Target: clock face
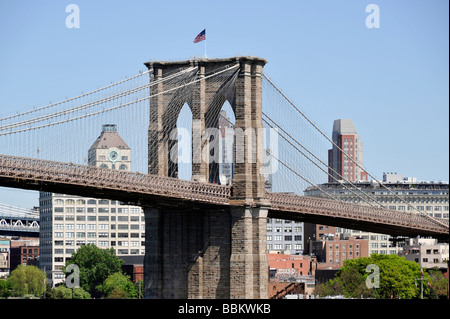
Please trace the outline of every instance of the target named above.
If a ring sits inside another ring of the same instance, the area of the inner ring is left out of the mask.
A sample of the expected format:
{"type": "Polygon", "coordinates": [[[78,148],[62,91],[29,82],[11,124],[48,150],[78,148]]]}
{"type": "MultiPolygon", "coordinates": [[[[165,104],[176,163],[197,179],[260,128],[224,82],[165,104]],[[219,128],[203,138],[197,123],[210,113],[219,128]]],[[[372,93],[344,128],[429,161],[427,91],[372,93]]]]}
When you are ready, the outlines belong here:
{"type": "Polygon", "coordinates": [[[112,162],[116,162],[119,158],[119,153],[115,150],[111,150],[108,154],[108,159],[112,162]]]}

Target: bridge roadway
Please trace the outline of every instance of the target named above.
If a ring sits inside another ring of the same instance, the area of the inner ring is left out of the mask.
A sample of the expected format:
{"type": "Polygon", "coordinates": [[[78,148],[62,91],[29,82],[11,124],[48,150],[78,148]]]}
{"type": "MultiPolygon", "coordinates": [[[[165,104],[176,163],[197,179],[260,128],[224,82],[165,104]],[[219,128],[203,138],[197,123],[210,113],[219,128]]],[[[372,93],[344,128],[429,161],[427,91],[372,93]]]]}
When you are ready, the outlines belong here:
{"type": "MultiPolygon", "coordinates": [[[[252,203],[240,203],[232,201],[232,187],[138,173],[119,171],[90,166],[12,156],[0,155],[0,186],[25,189],[45,191],[97,198],[118,200],[140,206],[146,207],[166,205],[171,206],[190,205],[194,207],[201,207],[243,205],[252,205],[252,203]]],[[[268,217],[302,221],[365,231],[388,234],[394,236],[430,236],[448,241],[449,234],[448,221],[444,220],[437,222],[425,215],[409,212],[402,212],[369,206],[342,202],[287,193],[273,193],[267,192],[267,198],[270,203],[268,217]]]]}

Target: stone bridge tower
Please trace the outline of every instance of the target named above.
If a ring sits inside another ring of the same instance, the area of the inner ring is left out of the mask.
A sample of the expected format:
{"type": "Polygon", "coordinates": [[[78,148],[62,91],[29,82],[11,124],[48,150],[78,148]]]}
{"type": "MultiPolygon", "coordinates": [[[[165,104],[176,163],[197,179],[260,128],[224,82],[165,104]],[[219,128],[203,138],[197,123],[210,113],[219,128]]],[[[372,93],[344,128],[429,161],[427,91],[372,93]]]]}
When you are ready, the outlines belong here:
{"type": "Polygon", "coordinates": [[[226,59],[199,59],[176,62],[149,62],[144,64],[150,69],[150,80],[156,83],[151,89],[151,95],[169,90],[179,84],[157,81],[183,69],[192,68],[196,74],[198,81],[184,88],[183,95],[176,90],[153,97],[150,102],[149,151],[149,174],[176,177],[177,166],[170,163],[169,151],[172,147],[169,133],[174,127],[168,119],[177,115],[185,103],[189,105],[193,116],[192,167],[192,179],[201,182],[207,182],[214,179],[213,163],[198,158],[209,140],[199,138],[212,123],[206,121],[207,117],[217,119],[220,108],[212,108],[211,105],[229,102],[235,114],[235,131],[245,133],[239,138],[235,137],[234,165],[235,169],[230,206],[201,205],[195,206],[181,202],[178,206],[161,203],[148,205],[145,209],[146,227],[146,250],[144,271],[145,291],[146,298],[268,298],[268,264],[266,254],[266,221],[268,208],[262,171],[263,134],[262,130],[262,73],[266,60],[255,57],[234,57],[226,59]],[[211,73],[229,68],[228,80],[220,85],[207,76],[211,73]]]}

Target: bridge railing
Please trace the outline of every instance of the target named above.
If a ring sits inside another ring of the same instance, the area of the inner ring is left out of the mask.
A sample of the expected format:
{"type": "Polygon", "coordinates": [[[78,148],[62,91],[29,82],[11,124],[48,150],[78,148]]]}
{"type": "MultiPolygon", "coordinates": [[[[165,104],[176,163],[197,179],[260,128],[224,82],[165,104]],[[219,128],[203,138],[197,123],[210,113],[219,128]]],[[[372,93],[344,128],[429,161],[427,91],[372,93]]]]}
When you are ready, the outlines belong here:
{"type": "Polygon", "coordinates": [[[271,203],[271,209],[275,210],[299,212],[302,213],[308,213],[330,217],[354,219],[360,221],[378,222],[383,224],[396,225],[406,227],[414,226],[428,230],[432,230],[440,232],[447,227],[446,230],[448,233],[448,220],[443,220],[438,222],[431,220],[426,216],[419,214],[410,212],[390,210],[385,208],[362,205],[312,197],[300,196],[295,194],[283,193],[267,193],[271,203]]]}
{"type": "MultiPolygon", "coordinates": [[[[66,184],[91,187],[95,189],[106,189],[171,198],[177,200],[182,199],[220,205],[228,205],[231,194],[231,187],[159,176],[100,168],[98,167],[12,156],[0,155],[0,177],[19,179],[25,180],[29,183],[34,183],[40,181],[58,184],[66,184]]],[[[437,221],[423,215],[409,212],[389,210],[388,209],[311,197],[300,196],[295,194],[283,193],[266,193],[271,203],[271,210],[312,214],[319,216],[342,218],[349,220],[362,221],[373,223],[419,229],[440,233],[448,233],[448,220],[437,221]]]]}
{"type": "Polygon", "coordinates": [[[135,192],[196,201],[207,202],[218,204],[227,204],[231,191],[231,187],[165,177],[125,171],[114,170],[90,166],[20,157],[12,156],[0,155],[0,176],[26,179],[30,180],[56,182],[76,185],[106,188],[108,189],[135,192]]]}

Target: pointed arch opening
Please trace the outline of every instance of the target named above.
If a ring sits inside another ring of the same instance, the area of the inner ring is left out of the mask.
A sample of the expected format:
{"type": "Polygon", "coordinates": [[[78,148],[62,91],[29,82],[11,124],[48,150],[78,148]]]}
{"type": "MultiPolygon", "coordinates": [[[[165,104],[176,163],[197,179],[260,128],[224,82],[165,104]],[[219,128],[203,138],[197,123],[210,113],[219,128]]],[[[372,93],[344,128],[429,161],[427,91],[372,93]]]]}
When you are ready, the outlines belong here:
{"type": "Polygon", "coordinates": [[[184,104],[179,113],[176,124],[176,147],[173,148],[177,155],[171,154],[171,158],[172,157],[176,157],[171,160],[175,166],[173,169],[175,173],[173,176],[185,180],[191,180],[192,176],[192,120],[193,118],[191,109],[187,103],[184,104]]]}
{"type": "Polygon", "coordinates": [[[216,166],[217,171],[217,183],[223,185],[232,185],[232,182],[234,174],[234,134],[235,118],[234,111],[227,99],[222,106],[218,116],[219,142],[219,161],[216,166]]]}

